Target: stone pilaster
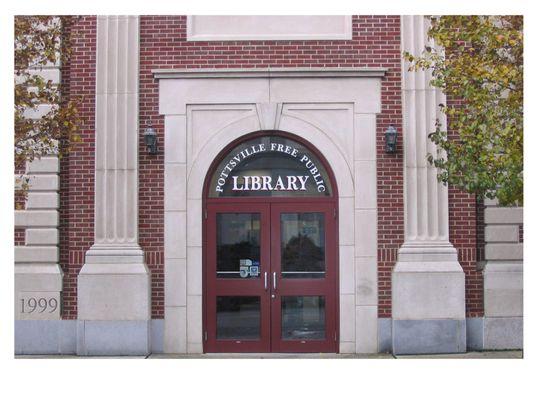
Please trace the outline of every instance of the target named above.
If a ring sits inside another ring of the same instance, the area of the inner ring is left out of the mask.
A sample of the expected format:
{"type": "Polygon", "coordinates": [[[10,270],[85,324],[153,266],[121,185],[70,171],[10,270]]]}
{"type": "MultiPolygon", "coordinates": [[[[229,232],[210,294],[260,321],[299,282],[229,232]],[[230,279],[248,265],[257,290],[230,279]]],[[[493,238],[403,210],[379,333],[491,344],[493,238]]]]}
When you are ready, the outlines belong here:
{"type": "Polygon", "coordinates": [[[139,16],[99,16],[97,20],[96,112],[95,199],[95,243],[86,253],[85,263],[78,277],[78,354],[147,354],[150,348],[149,322],[150,318],[150,275],[144,260],[144,254],[138,243],[138,134],[139,58],[139,16]]]}
{"type": "MultiPolygon", "coordinates": [[[[404,163],[405,241],[399,251],[398,261],[394,268],[392,280],[393,351],[398,354],[405,353],[439,353],[464,352],[466,347],[465,294],[464,274],[457,258],[457,250],[449,243],[448,214],[448,188],[437,181],[437,170],[428,163],[426,155],[435,152],[435,147],[427,135],[433,131],[437,120],[446,128],[446,121],[439,109],[439,104],[446,100],[442,93],[429,85],[431,71],[408,71],[408,65],[405,61],[402,66],[402,99],[404,120],[403,124],[405,156],[404,163]]],[[[403,50],[419,56],[427,44],[427,30],[430,22],[422,16],[402,16],[401,37],[403,50]]]]}

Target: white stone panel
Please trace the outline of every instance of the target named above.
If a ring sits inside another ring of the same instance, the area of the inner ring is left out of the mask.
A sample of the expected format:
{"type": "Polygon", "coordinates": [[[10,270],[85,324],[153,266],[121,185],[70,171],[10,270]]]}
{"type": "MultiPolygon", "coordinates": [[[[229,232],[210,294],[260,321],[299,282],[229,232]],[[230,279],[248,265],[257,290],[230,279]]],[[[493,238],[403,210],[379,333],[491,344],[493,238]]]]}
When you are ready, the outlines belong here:
{"type": "Polygon", "coordinates": [[[187,144],[186,133],[187,129],[186,122],[186,117],[183,115],[174,115],[170,116],[165,116],[165,126],[164,131],[165,139],[164,143],[165,147],[164,149],[165,155],[165,163],[186,163],[187,159],[187,144]]]}
{"type": "Polygon", "coordinates": [[[353,104],[344,104],[285,104],[283,108],[284,114],[303,119],[312,124],[327,135],[333,143],[337,144],[340,151],[348,161],[353,159],[354,141],[353,129],[354,123],[353,104]]]}
{"type": "Polygon", "coordinates": [[[58,245],[59,241],[59,234],[58,229],[51,228],[49,229],[26,229],[25,234],[25,241],[26,245],[58,245]]]}
{"type": "Polygon", "coordinates": [[[193,247],[189,246],[187,249],[187,295],[195,295],[202,296],[202,247],[193,247]]]}
{"type": "Polygon", "coordinates": [[[187,242],[188,246],[202,246],[202,224],[201,222],[203,217],[202,212],[202,200],[188,200],[187,205],[187,242]]]}
{"type": "Polygon", "coordinates": [[[186,259],[172,259],[166,258],[165,261],[164,271],[165,275],[165,306],[174,307],[179,306],[186,307],[187,285],[187,276],[186,259]]]}
{"type": "Polygon", "coordinates": [[[355,114],[354,122],[355,126],[354,155],[354,159],[361,161],[365,160],[372,161],[376,160],[376,118],[375,114],[355,114]]]}
{"type": "Polygon", "coordinates": [[[186,212],[178,211],[165,212],[165,228],[164,226],[165,238],[164,245],[166,258],[186,258],[186,250],[187,240],[186,231],[187,233],[186,224],[187,216],[186,212]]]}
{"type": "Polygon", "coordinates": [[[28,193],[26,203],[26,210],[37,209],[59,209],[59,193],[55,192],[32,192],[31,189],[28,193]]]}
{"type": "Polygon", "coordinates": [[[355,217],[354,210],[354,201],[353,197],[340,197],[339,200],[339,245],[341,246],[354,245],[354,221],[355,217]]]}
{"type": "Polygon", "coordinates": [[[165,166],[164,177],[165,181],[164,185],[165,189],[164,193],[165,211],[185,211],[187,206],[186,197],[186,168],[185,164],[176,164],[172,163],[165,166]]]}
{"type": "Polygon", "coordinates": [[[355,207],[358,209],[377,209],[377,188],[376,181],[377,183],[376,168],[376,161],[355,161],[354,165],[355,175],[355,207]]]}
{"type": "Polygon", "coordinates": [[[187,342],[201,344],[202,342],[202,296],[187,296],[187,342]]]}
{"type": "Polygon", "coordinates": [[[377,257],[355,257],[355,278],[356,286],[355,290],[356,298],[356,305],[378,305],[378,300],[377,285],[378,281],[377,266],[377,257]]]}
{"type": "Polygon", "coordinates": [[[355,209],[355,253],[356,257],[369,256],[377,256],[377,228],[377,212],[375,209],[363,210],[359,210],[355,209]]]}
{"type": "Polygon", "coordinates": [[[377,306],[356,306],[356,353],[360,353],[365,354],[378,352],[378,329],[377,306]]]}
{"type": "Polygon", "coordinates": [[[486,317],[514,317],[523,316],[523,266],[520,264],[503,264],[488,262],[485,268],[484,275],[484,301],[485,307],[484,309],[486,317]]]}
{"type": "Polygon", "coordinates": [[[343,294],[353,294],[355,291],[355,284],[354,261],[354,246],[339,246],[339,271],[340,293],[343,294]]]}
{"type": "Polygon", "coordinates": [[[43,156],[39,159],[35,159],[31,162],[26,164],[26,174],[49,173],[59,173],[59,161],[58,157],[52,156],[43,156]]]}
{"type": "Polygon", "coordinates": [[[351,171],[352,160],[348,162],[336,144],[327,139],[327,136],[315,126],[302,119],[292,116],[283,114],[280,123],[280,129],[300,136],[315,145],[321,152],[324,157],[329,163],[337,182],[345,182],[338,187],[339,197],[354,197],[353,177],[351,171]]]}
{"type": "Polygon", "coordinates": [[[160,80],[159,110],[160,114],[171,115],[184,115],[186,111],[186,104],[252,104],[269,102],[269,92],[268,81],[264,79],[257,79],[251,78],[242,80],[229,78],[214,81],[210,79],[200,79],[168,80],[160,80]]]}
{"type": "Polygon", "coordinates": [[[165,307],[165,317],[164,350],[165,353],[187,353],[187,335],[186,326],[187,322],[186,315],[186,307],[165,307]]]}
{"type": "Polygon", "coordinates": [[[523,207],[488,207],[485,209],[484,220],[486,224],[518,224],[523,222],[523,207]]]}
{"type": "Polygon", "coordinates": [[[188,159],[195,160],[199,151],[210,138],[216,135],[225,128],[244,118],[249,117],[257,118],[256,108],[251,105],[220,105],[216,106],[212,105],[210,106],[192,106],[188,108],[187,118],[190,128],[194,134],[189,134],[188,147],[188,159]]]}
{"type": "Polygon", "coordinates": [[[518,242],[519,238],[519,230],[518,225],[489,225],[485,227],[485,242],[518,242]]]}
{"type": "Polygon", "coordinates": [[[144,264],[124,263],[116,263],[107,264],[85,263],[78,277],[78,320],[147,320],[151,318],[150,301],[150,295],[151,289],[149,272],[144,264]]]}
{"type": "Polygon", "coordinates": [[[60,319],[60,312],[61,308],[60,295],[60,291],[32,291],[28,292],[24,291],[16,291],[15,310],[15,320],[56,320],[60,319]]]}
{"type": "MultiPolygon", "coordinates": [[[[402,262],[397,263],[392,276],[392,310],[393,318],[402,320],[441,319],[465,319],[465,306],[464,275],[463,271],[451,272],[436,272],[431,270],[431,264],[439,264],[434,267],[441,267],[443,263],[429,262],[420,262],[419,272],[402,272],[402,262]]],[[[450,263],[450,268],[455,268],[455,263],[450,263]]],[[[412,262],[407,264],[416,264],[412,262]]]]}
{"type": "Polygon", "coordinates": [[[488,260],[523,260],[523,243],[490,243],[485,245],[485,258],[488,260]]]}
{"type": "Polygon", "coordinates": [[[196,15],[187,17],[187,41],[254,40],[352,40],[352,20],[351,16],[332,15],[328,16],[324,15],[232,15],[196,15]]]}
{"type": "Polygon", "coordinates": [[[62,272],[59,264],[39,263],[15,263],[15,292],[23,291],[26,292],[37,292],[35,291],[52,292],[56,291],[59,292],[62,290],[62,272]]]}
{"type": "Polygon", "coordinates": [[[29,184],[31,188],[31,191],[59,191],[59,176],[55,174],[40,174],[38,175],[28,175],[29,179],[29,184]]]}
{"type": "Polygon", "coordinates": [[[15,258],[16,262],[23,263],[33,263],[37,262],[52,263],[59,261],[59,250],[57,246],[15,246],[15,258]]]}
{"type": "Polygon", "coordinates": [[[355,333],[355,327],[356,323],[355,318],[355,296],[352,294],[340,294],[340,306],[339,317],[340,319],[339,324],[340,328],[339,337],[340,342],[355,342],[356,338],[355,333]]]}
{"type": "Polygon", "coordinates": [[[294,103],[298,102],[313,103],[355,103],[355,113],[379,113],[381,108],[380,85],[380,77],[363,79],[339,78],[324,78],[320,79],[308,78],[274,78],[270,80],[270,102],[294,103]]]}
{"type": "Polygon", "coordinates": [[[339,345],[339,353],[344,354],[352,354],[356,352],[356,347],[355,342],[340,342],[339,345]]]}

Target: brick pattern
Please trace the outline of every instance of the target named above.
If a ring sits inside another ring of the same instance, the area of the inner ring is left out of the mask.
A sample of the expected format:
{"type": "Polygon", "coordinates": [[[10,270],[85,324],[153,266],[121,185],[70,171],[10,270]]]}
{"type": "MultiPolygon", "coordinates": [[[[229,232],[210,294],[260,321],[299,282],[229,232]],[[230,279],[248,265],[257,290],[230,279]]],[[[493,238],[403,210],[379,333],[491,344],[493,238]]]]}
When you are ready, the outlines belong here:
{"type": "Polygon", "coordinates": [[[21,246],[25,245],[25,228],[14,228],[14,245],[17,246],[21,246]]]}
{"type": "Polygon", "coordinates": [[[457,248],[459,261],[464,270],[465,276],[466,317],[479,317],[483,316],[483,280],[482,271],[477,267],[478,241],[478,207],[475,195],[468,194],[454,187],[450,187],[448,195],[449,201],[449,222],[450,242],[457,248]]]}
{"type": "MultiPolygon", "coordinates": [[[[380,316],[390,315],[390,272],[395,260],[397,250],[403,241],[403,190],[401,129],[400,20],[399,16],[356,16],[352,17],[353,29],[353,39],[348,41],[239,41],[186,42],[186,16],[142,16],[141,21],[140,120],[141,130],[146,127],[148,120],[152,121],[159,134],[161,153],[156,156],[149,156],[140,142],[139,173],[140,188],[139,201],[140,245],[148,252],[162,259],[163,241],[163,118],[158,115],[158,86],[152,75],[152,69],[163,68],[250,68],[283,67],[384,67],[389,69],[382,83],[382,112],[377,121],[378,138],[377,149],[378,199],[378,247],[380,316]],[[398,140],[400,144],[397,154],[385,155],[383,133],[390,123],[401,131],[398,140]]],[[[152,296],[152,314],[154,318],[163,317],[163,264],[149,263],[153,281],[152,296]]]]}
{"type": "Polygon", "coordinates": [[[77,276],[83,264],[85,253],[93,243],[94,237],[94,195],[95,91],[96,39],[96,16],[84,16],[78,18],[74,18],[66,25],[65,34],[72,33],[72,49],[71,60],[62,69],[62,92],[66,99],[71,95],[83,97],[79,113],[83,120],[80,131],[81,141],[72,147],[69,154],[60,160],[60,262],[64,273],[63,284],[63,319],[77,319],[77,276]]]}
{"type": "MultiPolygon", "coordinates": [[[[140,130],[145,129],[150,120],[158,133],[159,155],[148,155],[140,135],[139,140],[139,241],[146,254],[146,260],[152,275],[152,318],[164,317],[164,176],[164,154],[163,119],[158,113],[158,85],[151,71],[158,68],[231,68],[298,67],[385,67],[389,69],[382,83],[382,111],[377,120],[378,236],[378,275],[379,317],[391,317],[391,272],[397,258],[397,250],[403,242],[403,166],[400,55],[400,18],[396,16],[353,16],[353,39],[349,41],[260,41],[186,42],[186,16],[142,16],[141,20],[140,79],[140,130]],[[390,123],[399,129],[397,154],[385,154],[383,133],[390,123]]],[[[79,111],[85,121],[81,131],[82,140],[61,163],[61,262],[64,272],[64,318],[76,318],[76,287],[77,275],[83,263],[85,252],[93,241],[94,191],[94,114],[96,22],[95,16],[85,16],[75,20],[69,28],[74,33],[72,61],[63,69],[63,80],[67,93],[84,96],[83,106],[79,111]]],[[[467,311],[471,317],[482,312],[480,273],[476,272],[476,206],[473,198],[450,189],[450,240],[458,247],[460,260],[467,275],[467,311]]]]}
{"type": "MultiPolygon", "coordinates": [[[[466,317],[480,317],[484,315],[483,288],[483,278],[482,271],[478,267],[481,246],[480,241],[484,241],[484,229],[478,226],[480,218],[479,213],[483,211],[477,201],[476,196],[462,191],[453,186],[449,188],[448,196],[449,204],[449,231],[450,241],[456,248],[458,252],[458,258],[465,274],[465,287],[466,317]]],[[[447,102],[448,106],[461,107],[461,100],[448,97],[447,102]]],[[[451,130],[448,137],[452,140],[457,140],[458,136],[457,132],[451,130]]]]}

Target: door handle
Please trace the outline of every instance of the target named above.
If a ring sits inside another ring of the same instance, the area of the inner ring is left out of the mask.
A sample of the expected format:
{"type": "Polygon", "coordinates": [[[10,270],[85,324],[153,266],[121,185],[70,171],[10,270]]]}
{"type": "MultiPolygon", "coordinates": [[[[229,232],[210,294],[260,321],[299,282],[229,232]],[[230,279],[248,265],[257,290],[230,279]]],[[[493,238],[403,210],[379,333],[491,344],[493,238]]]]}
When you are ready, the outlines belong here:
{"type": "Polygon", "coordinates": [[[276,290],[277,286],[277,282],[276,273],[275,271],[273,274],[273,289],[276,290]]]}
{"type": "Polygon", "coordinates": [[[267,290],[268,290],[268,275],[266,271],[264,274],[264,289],[267,290]]]}

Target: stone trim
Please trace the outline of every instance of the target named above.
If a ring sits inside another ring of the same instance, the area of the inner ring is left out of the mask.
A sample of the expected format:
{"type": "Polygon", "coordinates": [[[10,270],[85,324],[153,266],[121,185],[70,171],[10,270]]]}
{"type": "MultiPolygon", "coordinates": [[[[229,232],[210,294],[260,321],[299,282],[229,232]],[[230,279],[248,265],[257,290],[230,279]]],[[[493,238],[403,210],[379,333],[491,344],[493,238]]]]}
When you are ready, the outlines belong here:
{"type": "Polygon", "coordinates": [[[202,353],[202,192],[204,179],[212,160],[232,141],[249,133],[272,127],[300,136],[316,146],[329,161],[339,188],[339,238],[340,272],[339,302],[340,314],[339,339],[340,351],[344,353],[374,353],[378,351],[377,322],[377,233],[376,114],[381,111],[380,80],[373,76],[332,78],[317,75],[312,79],[302,76],[275,78],[267,74],[255,79],[231,79],[215,70],[211,76],[200,79],[160,79],[159,111],[165,118],[165,187],[176,186],[176,191],[165,191],[165,329],[164,351],[168,353],[202,353]],[[366,188],[366,195],[362,196],[355,191],[355,185],[366,188]]]}
{"type": "Polygon", "coordinates": [[[237,68],[219,69],[215,68],[199,69],[157,69],[151,70],[155,79],[189,79],[208,78],[213,79],[226,78],[315,78],[336,77],[340,78],[359,77],[384,77],[388,69],[377,67],[351,68],[345,67],[343,68],[242,68],[237,68]]]}
{"type": "Polygon", "coordinates": [[[45,156],[27,163],[25,176],[29,177],[29,187],[25,209],[15,211],[15,228],[25,227],[25,245],[15,247],[15,320],[52,319],[60,319],[60,293],[62,289],[62,280],[63,274],[59,264],[59,250],[58,246],[59,228],[58,212],[59,202],[59,160],[57,156],[45,156]],[[21,303],[24,299],[45,298],[47,302],[55,299],[57,307],[53,313],[24,312],[21,303]]]}
{"type": "Polygon", "coordinates": [[[210,41],[277,40],[352,40],[352,15],[288,15],[276,16],[263,15],[259,16],[255,15],[188,15],[187,20],[187,41],[210,41]]]}

